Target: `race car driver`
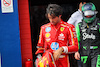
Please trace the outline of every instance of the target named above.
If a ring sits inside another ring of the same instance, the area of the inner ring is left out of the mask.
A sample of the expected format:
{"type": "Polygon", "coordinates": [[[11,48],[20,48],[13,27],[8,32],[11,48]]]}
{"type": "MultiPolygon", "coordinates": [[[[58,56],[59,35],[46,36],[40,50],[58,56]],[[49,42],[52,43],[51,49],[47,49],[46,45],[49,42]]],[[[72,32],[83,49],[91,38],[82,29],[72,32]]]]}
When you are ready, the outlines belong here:
{"type": "Polygon", "coordinates": [[[69,26],[71,25],[67,25],[66,22],[62,21],[61,18],[62,14],[62,10],[61,6],[60,6],[56,4],[49,4],[46,10],[46,15],[50,22],[51,23],[46,24],[42,26],[41,25],[41,29],[39,39],[37,46],[37,50],[39,50],[38,53],[43,53],[47,50],[49,49],[53,50],[53,55],[54,59],[56,62],[56,67],[70,67],[68,55],[68,53],[72,53],[78,51],[78,44],[75,32],[75,28],[74,27],[72,32],[72,27],[69,26]],[[42,49],[43,47],[44,49],[44,50],[42,49]]]}
{"type": "Polygon", "coordinates": [[[79,45],[79,52],[77,52],[75,53],[75,57],[77,60],[81,59],[82,65],[82,67],[100,67],[100,21],[96,16],[97,13],[95,5],[92,3],[87,3],[82,6],[83,20],[80,24],[79,22],[76,28],[76,31],[78,39],[79,45]]]}

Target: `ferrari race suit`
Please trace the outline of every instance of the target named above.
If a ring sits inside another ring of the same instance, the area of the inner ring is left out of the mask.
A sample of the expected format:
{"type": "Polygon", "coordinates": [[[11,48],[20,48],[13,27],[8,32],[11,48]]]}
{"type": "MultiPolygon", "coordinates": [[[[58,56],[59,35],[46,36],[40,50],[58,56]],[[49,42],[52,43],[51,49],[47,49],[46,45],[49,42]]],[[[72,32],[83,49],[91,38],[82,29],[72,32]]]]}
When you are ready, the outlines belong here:
{"type": "MultiPolygon", "coordinates": [[[[46,24],[42,26],[41,27],[39,39],[37,46],[38,50],[40,48],[45,48],[45,51],[47,50],[50,49],[54,51],[58,49],[59,47],[63,47],[64,49],[64,51],[56,62],[56,67],[70,67],[69,60],[69,58],[68,53],[72,53],[78,51],[78,43],[75,30],[74,26],[71,25],[66,23],[67,22],[65,22],[61,20],[62,21],[56,24],[58,25],[53,25],[50,23],[46,24]]],[[[43,53],[44,51],[42,50],[41,50],[37,53],[43,53]]]]}
{"type": "Polygon", "coordinates": [[[78,24],[76,27],[76,31],[79,44],[79,52],[81,56],[82,66],[83,67],[100,67],[100,23],[99,19],[96,18],[95,21],[89,24],[88,24],[84,21],[83,21],[79,23],[78,24]]]}

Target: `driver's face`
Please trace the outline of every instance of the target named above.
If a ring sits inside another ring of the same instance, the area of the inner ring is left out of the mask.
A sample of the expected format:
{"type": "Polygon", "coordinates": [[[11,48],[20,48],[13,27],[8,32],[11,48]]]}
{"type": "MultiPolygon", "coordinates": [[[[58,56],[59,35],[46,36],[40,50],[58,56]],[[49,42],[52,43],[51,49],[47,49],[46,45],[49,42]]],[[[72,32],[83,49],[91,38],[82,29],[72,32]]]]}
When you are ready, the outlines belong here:
{"type": "Polygon", "coordinates": [[[48,13],[48,18],[51,24],[56,25],[59,21],[60,23],[61,16],[60,15],[58,16],[53,16],[49,14],[48,13]]]}

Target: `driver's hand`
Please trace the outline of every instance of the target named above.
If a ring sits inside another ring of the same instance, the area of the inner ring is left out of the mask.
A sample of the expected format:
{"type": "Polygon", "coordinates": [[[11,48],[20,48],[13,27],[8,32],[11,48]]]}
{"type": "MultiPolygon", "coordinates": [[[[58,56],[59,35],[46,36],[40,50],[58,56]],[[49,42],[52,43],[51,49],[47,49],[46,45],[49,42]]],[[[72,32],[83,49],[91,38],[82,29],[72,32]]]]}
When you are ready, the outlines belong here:
{"type": "Polygon", "coordinates": [[[80,56],[79,52],[76,52],[74,56],[76,60],[80,60],[80,56]]]}
{"type": "Polygon", "coordinates": [[[64,50],[61,46],[60,48],[53,52],[53,54],[54,60],[58,60],[60,56],[64,50]]]}

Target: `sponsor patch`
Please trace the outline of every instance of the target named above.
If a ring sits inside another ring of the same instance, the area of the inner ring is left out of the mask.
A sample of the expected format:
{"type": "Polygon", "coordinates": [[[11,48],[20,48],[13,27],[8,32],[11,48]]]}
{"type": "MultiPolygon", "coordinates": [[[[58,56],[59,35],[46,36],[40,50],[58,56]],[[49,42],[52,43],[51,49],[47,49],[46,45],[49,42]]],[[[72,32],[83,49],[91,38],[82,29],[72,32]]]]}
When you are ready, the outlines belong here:
{"type": "Polygon", "coordinates": [[[47,27],[45,30],[46,32],[50,32],[51,31],[51,27],[47,27]]]}
{"type": "Polygon", "coordinates": [[[91,28],[91,30],[97,30],[97,24],[96,26],[91,28]]]}
{"type": "Polygon", "coordinates": [[[52,42],[51,47],[52,50],[57,50],[59,48],[59,44],[56,42],[52,42]]]}
{"type": "Polygon", "coordinates": [[[65,36],[62,32],[60,35],[59,33],[58,39],[60,40],[64,40],[65,36]]]}
{"type": "Polygon", "coordinates": [[[64,31],[64,27],[62,27],[61,26],[60,31],[64,31]]]}
{"type": "Polygon", "coordinates": [[[48,43],[51,39],[52,38],[46,38],[46,40],[48,43]]]}
{"type": "Polygon", "coordinates": [[[50,37],[50,33],[46,33],[45,36],[46,38],[50,37]]]}
{"type": "Polygon", "coordinates": [[[81,34],[83,35],[83,40],[88,39],[86,38],[92,39],[94,39],[92,40],[96,39],[96,36],[92,33],[90,34],[85,33],[81,34]]]}

